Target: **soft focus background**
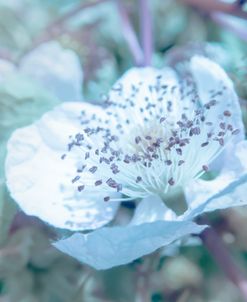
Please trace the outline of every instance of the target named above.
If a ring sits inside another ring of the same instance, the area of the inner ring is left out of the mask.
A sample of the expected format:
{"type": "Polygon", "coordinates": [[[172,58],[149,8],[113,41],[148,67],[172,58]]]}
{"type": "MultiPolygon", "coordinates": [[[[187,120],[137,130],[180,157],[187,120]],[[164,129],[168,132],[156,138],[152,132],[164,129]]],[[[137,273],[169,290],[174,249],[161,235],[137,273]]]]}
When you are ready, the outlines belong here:
{"type": "MultiPolygon", "coordinates": [[[[3,64],[0,64],[0,245],[0,301],[27,302],[67,302],[72,301],[85,302],[123,302],[142,301],[139,296],[140,291],[147,291],[151,296],[153,302],[169,301],[186,302],[233,302],[241,301],[238,291],[226,278],[203,246],[184,247],[177,251],[170,251],[172,257],[162,256],[158,252],[125,266],[105,271],[95,271],[60,253],[50,246],[49,239],[54,237],[56,231],[34,218],[27,217],[17,209],[15,204],[8,195],[4,182],[4,162],[6,142],[13,129],[29,124],[61,101],[56,98],[45,87],[37,88],[34,80],[24,78],[18,71],[15,77],[5,80],[3,64]]],[[[102,93],[106,93],[117,78],[133,64],[131,56],[122,32],[115,1],[49,0],[0,0],[0,58],[18,66],[22,58],[44,42],[56,40],[64,47],[74,50],[78,54],[83,71],[83,99],[95,103],[100,102],[102,93]],[[97,1],[98,5],[88,5],[97,1]]],[[[172,65],[194,54],[204,54],[215,60],[224,67],[235,83],[240,98],[245,124],[247,120],[247,41],[247,13],[245,13],[244,1],[224,1],[230,5],[236,5],[236,9],[226,16],[214,11],[213,1],[199,1],[149,0],[152,12],[155,50],[152,64],[160,68],[166,64],[172,65]],[[239,14],[241,3],[243,7],[239,14]]],[[[238,208],[211,214],[208,218],[229,248],[239,264],[247,271],[247,208],[238,208]]],[[[130,0],[123,2],[127,9],[136,31],[139,35],[138,1],[130,0]]]]}

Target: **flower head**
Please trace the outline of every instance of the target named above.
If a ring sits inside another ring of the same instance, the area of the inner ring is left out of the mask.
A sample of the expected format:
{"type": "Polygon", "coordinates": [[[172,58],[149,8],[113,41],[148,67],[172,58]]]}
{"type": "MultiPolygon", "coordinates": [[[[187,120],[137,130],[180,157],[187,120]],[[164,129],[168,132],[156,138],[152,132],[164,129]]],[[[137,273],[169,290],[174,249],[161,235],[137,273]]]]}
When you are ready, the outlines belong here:
{"type": "Polygon", "coordinates": [[[197,178],[207,170],[210,164],[240,130],[235,120],[240,118],[238,110],[237,99],[232,84],[221,68],[214,63],[202,57],[194,57],[191,62],[187,73],[181,78],[172,70],[168,68],[161,70],[151,68],[137,69],[132,69],[117,82],[106,98],[106,108],[101,113],[95,114],[94,109],[82,111],[81,116],[82,129],[72,138],[69,144],[70,153],[76,155],[79,167],[75,173],[73,181],[77,186],[79,191],[94,191],[99,189],[105,192],[105,201],[109,200],[108,192],[116,191],[132,198],[143,198],[153,194],[165,199],[168,192],[179,186],[183,187],[192,179],[197,178]]]}
{"type": "Polygon", "coordinates": [[[232,83],[225,73],[218,65],[207,59],[195,56],[191,61],[187,70],[182,76],[168,68],[161,70],[150,68],[130,69],[116,84],[105,99],[105,108],[84,103],[65,103],[44,115],[41,119],[31,126],[15,131],[9,141],[6,168],[7,183],[11,194],[25,212],[37,216],[55,226],[75,231],[95,230],[87,234],[76,233],[69,237],[55,243],[56,247],[81,261],[100,269],[124,264],[151,252],[160,247],[165,246],[186,235],[199,233],[206,227],[198,225],[192,221],[196,216],[208,211],[247,203],[242,197],[245,186],[246,170],[238,159],[223,168],[222,175],[213,182],[213,188],[198,179],[208,168],[218,155],[224,160],[223,152],[242,138],[243,127],[239,105],[232,83]],[[130,222],[123,226],[109,226],[101,228],[115,217],[119,205],[117,201],[144,198],[138,205],[130,222]],[[179,217],[163,203],[171,190],[182,186],[185,191],[189,209],[179,217]],[[201,203],[197,198],[197,188],[205,185],[206,189],[202,196],[201,203]],[[240,172],[230,171],[237,161],[242,177],[238,179],[240,172]],[[227,192],[228,201],[223,205],[221,200],[227,192]],[[225,172],[228,177],[225,183],[225,172]]]}

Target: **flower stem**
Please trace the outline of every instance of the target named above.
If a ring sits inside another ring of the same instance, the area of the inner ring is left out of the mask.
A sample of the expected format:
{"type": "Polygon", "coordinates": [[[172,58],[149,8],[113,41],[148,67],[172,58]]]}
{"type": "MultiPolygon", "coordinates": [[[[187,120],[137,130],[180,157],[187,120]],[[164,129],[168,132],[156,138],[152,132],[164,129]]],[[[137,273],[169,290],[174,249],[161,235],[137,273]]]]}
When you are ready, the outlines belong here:
{"type": "Polygon", "coordinates": [[[149,279],[152,274],[153,270],[153,264],[156,258],[156,253],[154,253],[154,254],[148,257],[144,257],[143,262],[136,270],[136,278],[137,276],[136,285],[136,293],[135,302],[150,302],[151,297],[149,287],[150,289],[149,279]]]}
{"type": "Polygon", "coordinates": [[[150,302],[150,295],[148,289],[148,285],[145,276],[139,276],[139,278],[137,286],[137,292],[135,302],[150,302]]]}
{"type": "Polygon", "coordinates": [[[243,10],[241,6],[237,5],[235,4],[237,3],[229,3],[217,0],[206,0],[208,1],[202,0],[179,0],[182,2],[186,4],[190,5],[208,12],[208,13],[215,12],[220,12],[228,14],[239,17],[245,19],[247,19],[247,12],[243,10]]]}
{"type": "Polygon", "coordinates": [[[200,236],[202,241],[209,251],[216,262],[221,268],[232,283],[236,285],[240,292],[243,298],[243,301],[247,302],[247,280],[241,270],[235,262],[232,256],[224,244],[222,240],[212,228],[207,228],[200,236]]]}
{"type": "Polygon", "coordinates": [[[128,45],[130,51],[133,57],[133,58],[135,65],[139,66],[143,65],[143,61],[144,57],[143,56],[143,52],[141,48],[138,40],[134,30],[129,19],[129,18],[125,5],[121,2],[123,1],[119,0],[118,2],[117,0],[117,5],[122,25],[122,31],[125,39],[128,45]]]}
{"type": "Polygon", "coordinates": [[[144,65],[147,66],[151,65],[152,56],[153,50],[153,41],[152,22],[151,13],[149,5],[148,0],[139,0],[139,6],[140,22],[142,45],[144,52],[144,65]]]}

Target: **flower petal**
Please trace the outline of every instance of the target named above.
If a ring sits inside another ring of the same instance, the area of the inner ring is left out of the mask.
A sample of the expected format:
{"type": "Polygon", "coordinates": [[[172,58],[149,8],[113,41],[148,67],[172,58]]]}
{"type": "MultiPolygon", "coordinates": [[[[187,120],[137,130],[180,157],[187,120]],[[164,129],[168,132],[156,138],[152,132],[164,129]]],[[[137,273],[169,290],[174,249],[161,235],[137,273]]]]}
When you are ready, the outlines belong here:
{"type": "Polygon", "coordinates": [[[247,185],[247,172],[238,179],[231,182],[222,190],[215,194],[211,196],[206,200],[202,203],[198,204],[198,206],[190,209],[184,214],[183,219],[191,219],[206,212],[209,212],[220,209],[225,209],[231,207],[247,205],[247,199],[246,195],[247,185]]]}
{"type": "Polygon", "coordinates": [[[233,129],[239,129],[244,134],[243,127],[242,116],[239,102],[233,86],[232,82],[225,72],[219,65],[208,59],[200,56],[196,56],[191,59],[190,65],[190,69],[197,86],[201,104],[204,105],[212,100],[216,99],[217,101],[216,105],[211,107],[211,108],[208,112],[211,118],[211,122],[214,122],[214,120],[219,118],[219,115],[223,115],[225,111],[228,111],[231,115],[227,118],[227,122],[233,126],[233,129]]]}
{"type": "MultiPolygon", "coordinates": [[[[247,172],[247,167],[246,162],[245,155],[247,151],[247,142],[243,141],[238,144],[235,148],[235,153],[231,154],[229,159],[226,160],[226,163],[219,176],[213,180],[207,181],[200,179],[192,181],[185,189],[186,198],[189,206],[189,211],[188,209],[186,216],[190,212],[197,208],[204,208],[203,204],[204,205],[216,195],[236,181],[239,177],[247,172]]],[[[213,202],[210,206],[205,207],[205,212],[207,207],[209,212],[223,207],[220,203],[213,202]]],[[[224,208],[235,206],[239,206],[239,201],[233,199],[231,202],[233,203],[226,203],[223,197],[224,208]]]]}
{"type": "MultiPolygon", "coordinates": [[[[210,140],[210,145],[202,150],[208,153],[211,160],[204,164],[202,163],[203,166],[208,166],[210,170],[214,170],[219,171],[222,167],[225,159],[233,149],[235,144],[244,139],[244,128],[240,106],[232,82],[223,69],[219,65],[208,59],[200,56],[196,56],[191,59],[189,68],[195,83],[199,98],[199,103],[204,109],[204,118],[206,121],[201,129],[202,137],[204,137],[205,144],[207,144],[207,140],[210,140]]],[[[205,154],[203,158],[207,158],[205,154]]]]}
{"type": "Polygon", "coordinates": [[[138,205],[135,211],[135,213],[130,223],[132,225],[139,225],[145,223],[149,223],[154,222],[158,220],[176,220],[176,214],[165,206],[164,202],[157,196],[149,196],[151,197],[144,198],[138,205]]]}
{"type": "Polygon", "coordinates": [[[55,94],[61,101],[80,101],[82,98],[82,89],[83,75],[79,59],[75,53],[71,50],[62,48],[57,42],[49,42],[38,47],[24,57],[20,63],[20,70],[44,86],[48,90],[55,94]]]}
{"type": "Polygon", "coordinates": [[[6,162],[6,172],[7,184],[10,191],[11,195],[25,212],[30,215],[34,215],[57,227],[73,230],[78,230],[95,229],[109,222],[114,216],[118,207],[118,203],[105,203],[102,201],[104,197],[99,193],[83,194],[78,192],[71,182],[74,176],[73,174],[76,163],[74,159],[70,157],[63,161],[60,157],[66,149],[68,136],[78,130],[80,125],[79,119],[75,119],[77,112],[79,116],[81,110],[93,110],[94,106],[81,103],[65,103],[48,113],[39,121],[28,127],[19,129],[14,132],[8,143],[8,150],[6,162]]]}
{"type": "Polygon", "coordinates": [[[15,71],[16,68],[13,63],[10,62],[6,60],[0,59],[0,83],[4,77],[14,71],[15,71]]]}
{"type": "Polygon", "coordinates": [[[139,126],[144,126],[145,122],[147,119],[151,121],[155,118],[157,114],[173,119],[177,119],[181,114],[179,104],[180,93],[178,87],[178,81],[176,73],[170,68],[157,69],[149,67],[143,68],[133,68],[127,71],[115,84],[108,95],[109,101],[112,104],[116,107],[116,111],[118,115],[118,119],[121,119],[123,127],[130,129],[138,123],[139,126]]]}
{"type": "Polygon", "coordinates": [[[169,244],[185,235],[193,233],[200,233],[206,226],[200,226],[190,221],[155,221],[155,222],[138,225],[131,225],[124,227],[103,228],[86,235],[78,233],[73,234],[71,237],[54,243],[54,246],[63,252],[97,269],[108,269],[112,267],[129,263],[138,258],[153,252],[154,251],[159,248],[169,244]]]}

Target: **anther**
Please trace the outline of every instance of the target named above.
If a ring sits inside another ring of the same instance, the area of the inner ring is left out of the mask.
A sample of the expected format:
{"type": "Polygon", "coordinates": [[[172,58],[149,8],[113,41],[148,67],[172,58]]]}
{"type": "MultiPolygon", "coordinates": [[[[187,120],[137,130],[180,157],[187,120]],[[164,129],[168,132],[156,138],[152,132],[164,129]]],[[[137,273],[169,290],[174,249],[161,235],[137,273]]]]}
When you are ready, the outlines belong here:
{"type": "Polygon", "coordinates": [[[136,181],[136,183],[139,183],[142,179],[142,177],[141,176],[137,176],[136,181]]]}
{"type": "Polygon", "coordinates": [[[85,186],[84,185],[80,185],[79,187],[78,185],[78,190],[80,193],[83,189],[84,191],[85,186]]]}
{"type": "Polygon", "coordinates": [[[102,180],[98,180],[95,182],[95,186],[98,186],[102,184],[102,180]]]}
{"type": "Polygon", "coordinates": [[[89,170],[89,172],[94,173],[97,171],[97,167],[96,166],[92,166],[89,170]]]}
{"type": "Polygon", "coordinates": [[[72,183],[74,183],[80,179],[80,176],[78,174],[76,177],[72,179],[72,183]]]}
{"type": "Polygon", "coordinates": [[[168,181],[169,185],[173,186],[175,183],[174,179],[172,178],[171,177],[168,181]]]}

